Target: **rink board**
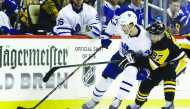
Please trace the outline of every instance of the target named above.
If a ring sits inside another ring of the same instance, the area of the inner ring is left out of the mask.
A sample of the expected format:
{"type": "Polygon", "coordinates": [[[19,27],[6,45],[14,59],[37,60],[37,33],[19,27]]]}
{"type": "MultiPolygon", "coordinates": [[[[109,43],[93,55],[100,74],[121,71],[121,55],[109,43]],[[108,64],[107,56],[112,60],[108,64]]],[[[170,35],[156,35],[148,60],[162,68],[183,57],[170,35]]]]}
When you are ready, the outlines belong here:
{"type": "MultiPolygon", "coordinates": [[[[92,40],[87,38],[83,36],[72,36],[67,37],[51,36],[0,36],[0,94],[0,109],[15,109],[19,105],[27,107],[32,107],[40,100],[48,94],[57,84],[68,76],[75,68],[71,68],[61,69],[55,72],[55,74],[48,83],[44,83],[41,81],[46,72],[53,66],[75,64],[80,64],[91,54],[100,46],[100,40],[96,39],[92,40]]],[[[88,99],[91,95],[94,88],[95,83],[99,80],[102,71],[106,65],[96,65],[98,66],[84,67],[80,68],[62,87],[57,90],[49,97],[47,101],[43,103],[39,107],[39,109],[80,109],[81,104],[88,99]]],[[[187,70],[185,74],[183,74],[179,77],[177,81],[176,102],[176,106],[180,109],[190,109],[190,89],[189,85],[190,75],[190,70],[187,70]]],[[[114,38],[112,43],[109,49],[103,49],[93,58],[88,62],[95,62],[108,61],[113,54],[117,51],[120,43],[120,39],[114,38]]],[[[160,99],[158,100],[150,100],[145,107],[155,108],[162,106],[163,102],[163,88],[162,83],[153,90],[150,96],[151,99],[160,99]]],[[[110,104],[111,100],[117,92],[118,86],[122,78],[122,73],[106,93],[104,99],[96,109],[102,109],[106,108],[110,104]]],[[[125,105],[134,100],[139,84],[139,82],[137,81],[134,88],[126,99],[130,101],[125,101],[122,106],[122,109],[124,109],[125,105]]],[[[181,38],[177,40],[181,43],[185,42],[189,43],[181,38]]]]}

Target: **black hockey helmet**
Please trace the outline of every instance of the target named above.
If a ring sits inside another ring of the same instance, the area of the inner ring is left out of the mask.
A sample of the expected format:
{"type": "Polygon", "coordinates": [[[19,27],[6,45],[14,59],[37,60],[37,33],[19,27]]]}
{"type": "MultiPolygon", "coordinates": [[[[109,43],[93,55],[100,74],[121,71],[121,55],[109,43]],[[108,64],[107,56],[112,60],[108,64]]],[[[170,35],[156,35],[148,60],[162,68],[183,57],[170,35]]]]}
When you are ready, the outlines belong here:
{"type": "Polygon", "coordinates": [[[151,24],[151,25],[146,28],[147,31],[152,34],[157,35],[158,35],[164,32],[165,30],[165,25],[162,23],[158,21],[155,21],[155,22],[151,24]]]}

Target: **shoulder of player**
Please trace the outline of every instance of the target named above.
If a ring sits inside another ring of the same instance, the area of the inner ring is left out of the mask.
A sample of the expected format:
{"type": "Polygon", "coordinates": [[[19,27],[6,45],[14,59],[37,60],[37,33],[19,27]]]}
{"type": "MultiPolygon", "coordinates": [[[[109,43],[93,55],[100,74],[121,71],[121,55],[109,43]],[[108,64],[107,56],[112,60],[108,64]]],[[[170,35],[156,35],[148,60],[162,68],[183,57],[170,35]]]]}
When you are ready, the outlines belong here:
{"type": "Polygon", "coordinates": [[[75,11],[72,10],[72,8],[71,4],[69,4],[67,5],[63,8],[60,10],[58,15],[59,17],[63,17],[68,18],[73,17],[73,14],[71,14],[75,11]]]}
{"type": "Polygon", "coordinates": [[[0,12],[0,18],[4,20],[5,22],[5,20],[9,21],[9,18],[5,12],[1,11],[0,12]]]}
{"type": "Polygon", "coordinates": [[[6,13],[2,11],[0,11],[0,15],[3,17],[7,17],[6,13]]]}
{"type": "Polygon", "coordinates": [[[59,13],[64,13],[65,14],[69,12],[67,11],[71,12],[72,8],[71,4],[69,4],[67,5],[60,10],[59,13]]]}

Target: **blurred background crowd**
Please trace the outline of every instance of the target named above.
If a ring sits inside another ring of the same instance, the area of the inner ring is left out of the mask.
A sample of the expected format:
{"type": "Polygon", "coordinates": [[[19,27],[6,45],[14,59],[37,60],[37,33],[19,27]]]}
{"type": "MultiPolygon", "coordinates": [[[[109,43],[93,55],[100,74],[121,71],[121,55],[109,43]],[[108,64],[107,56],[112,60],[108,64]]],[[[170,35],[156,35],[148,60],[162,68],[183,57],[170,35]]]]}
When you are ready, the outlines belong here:
{"type": "MultiPolygon", "coordinates": [[[[166,24],[169,31],[174,34],[186,35],[190,35],[190,0],[84,0],[84,2],[96,9],[99,15],[102,26],[105,29],[108,23],[114,16],[117,9],[122,7],[127,8],[134,11],[138,17],[138,24],[143,25],[145,28],[149,24],[154,20],[160,20],[166,24]]],[[[0,0],[0,34],[42,34],[49,35],[53,34],[52,30],[56,23],[56,19],[60,10],[70,3],[70,0],[0,0]]]]}

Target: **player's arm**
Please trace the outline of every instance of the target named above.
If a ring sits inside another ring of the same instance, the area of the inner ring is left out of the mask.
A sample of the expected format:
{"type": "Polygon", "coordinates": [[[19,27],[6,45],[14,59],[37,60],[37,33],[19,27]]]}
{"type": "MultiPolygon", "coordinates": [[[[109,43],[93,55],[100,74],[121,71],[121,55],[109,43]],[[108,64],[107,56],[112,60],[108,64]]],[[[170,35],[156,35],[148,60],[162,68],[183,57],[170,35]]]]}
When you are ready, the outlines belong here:
{"type": "Polygon", "coordinates": [[[89,20],[88,21],[88,25],[90,29],[90,32],[87,32],[86,34],[91,37],[94,38],[99,38],[101,34],[102,30],[102,25],[99,17],[97,13],[97,11],[93,10],[90,14],[89,12],[89,16],[87,16],[89,20]]]}
{"type": "Polygon", "coordinates": [[[4,12],[0,11],[0,20],[1,18],[0,23],[0,34],[15,34],[20,33],[15,29],[13,29],[10,23],[10,19],[9,18],[4,12]]]}
{"type": "Polygon", "coordinates": [[[110,40],[111,36],[115,35],[117,29],[118,17],[114,16],[116,17],[112,17],[114,18],[108,23],[107,29],[106,27],[105,31],[103,31],[101,37],[100,35],[101,41],[101,43],[104,48],[108,48],[112,41],[110,40]]]}
{"type": "Polygon", "coordinates": [[[69,20],[65,14],[64,16],[64,12],[63,14],[61,10],[56,20],[56,24],[53,29],[54,34],[59,35],[64,35],[62,36],[67,35],[73,35],[71,34],[72,32],[72,28],[70,24],[69,20]]]}

